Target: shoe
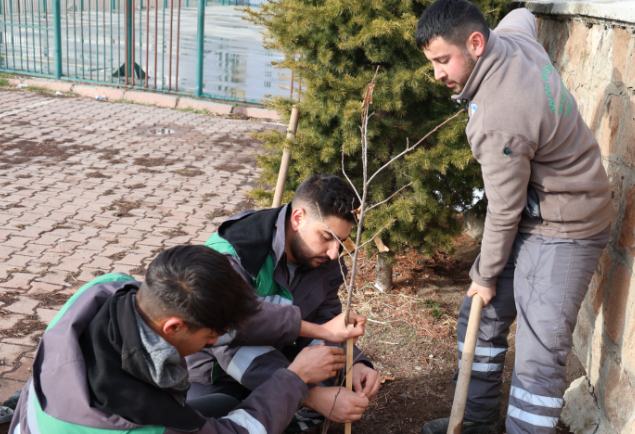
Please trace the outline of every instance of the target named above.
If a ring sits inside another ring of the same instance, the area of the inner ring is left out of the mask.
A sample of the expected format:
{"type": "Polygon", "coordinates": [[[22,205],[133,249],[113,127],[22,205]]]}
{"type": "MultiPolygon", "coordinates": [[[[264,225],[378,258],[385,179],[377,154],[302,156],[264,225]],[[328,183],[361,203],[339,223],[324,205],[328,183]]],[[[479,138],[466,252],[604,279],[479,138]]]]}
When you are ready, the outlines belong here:
{"type": "MultiPolygon", "coordinates": [[[[503,419],[498,419],[497,421],[486,423],[475,422],[464,420],[463,425],[461,430],[461,434],[501,434],[503,431],[503,419]]],[[[445,418],[442,418],[431,421],[424,425],[422,432],[424,434],[446,434],[449,426],[449,417],[445,418]]]]}
{"type": "Polygon", "coordinates": [[[11,408],[4,406],[0,406],[0,425],[10,423],[13,417],[14,412],[11,408]]]}

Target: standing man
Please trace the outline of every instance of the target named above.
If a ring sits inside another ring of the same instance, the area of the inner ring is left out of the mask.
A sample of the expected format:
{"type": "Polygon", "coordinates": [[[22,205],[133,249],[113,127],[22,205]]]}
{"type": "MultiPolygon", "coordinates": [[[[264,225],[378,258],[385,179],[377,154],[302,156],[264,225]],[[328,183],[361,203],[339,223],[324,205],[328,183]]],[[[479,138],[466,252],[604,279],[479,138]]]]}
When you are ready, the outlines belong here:
{"type": "MultiPolygon", "coordinates": [[[[356,194],[348,184],[336,176],[326,175],[313,175],[299,186],[291,203],[279,208],[256,211],[245,211],[223,223],[204,245],[227,255],[234,267],[253,288],[258,296],[264,301],[286,306],[303,320],[301,335],[308,329],[332,321],[343,310],[337,292],[343,281],[344,263],[339,257],[340,247],[339,241],[348,238],[355,220],[353,212],[359,205],[356,194]]],[[[242,400],[271,377],[272,373],[289,365],[300,349],[317,344],[324,341],[301,338],[293,345],[268,345],[233,347],[219,347],[202,351],[188,358],[188,367],[194,384],[189,396],[201,396],[211,393],[224,393],[242,400]]],[[[359,420],[370,400],[379,390],[380,379],[369,360],[356,348],[353,372],[355,393],[328,382],[312,387],[302,409],[288,430],[304,430],[318,423],[330,414],[333,421],[342,423],[359,420]],[[333,408],[334,399],[338,392],[337,405],[333,408]]],[[[273,324],[290,321],[292,314],[285,317],[278,315],[270,318],[273,328],[284,329],[273,324]]],[[[342,342],[325,337],[330,342],[342,342]]]]}
{"type": "MultiPolygon", "coordinates": [[[[437,0],[422,14],[417,27],[417,43],[433,65],[435,77],[453,90],[455,99],[469,101],[469,120],[466,131],[473,155],[481,165],[488,205],[481,251],[470,272],[472,282],[461,309],[458,328],[458,349],[462,349],[472,296],[479,293],[484,304],[462,433],[499,433],[503,429],[500,414],[500,386],[510,324],[517,318],[516,355],[506,425],[506,433],[554,433],[562,407],[566,380],[565,364],[571,345],[578,312],[601,254],[608,241],[613,211],[610,200],[609,184],[597,142],[580,115],[575,99],[566,89],[543,47],[536,40],[536,23],[532,14],[524,8],[509,13],[494,31],[490,31],[482,14],[474,4],[466,0],[437,0]]],[[[447,417],[424,425],[423,432],[445,434],[448,424],[447,417]]]]}

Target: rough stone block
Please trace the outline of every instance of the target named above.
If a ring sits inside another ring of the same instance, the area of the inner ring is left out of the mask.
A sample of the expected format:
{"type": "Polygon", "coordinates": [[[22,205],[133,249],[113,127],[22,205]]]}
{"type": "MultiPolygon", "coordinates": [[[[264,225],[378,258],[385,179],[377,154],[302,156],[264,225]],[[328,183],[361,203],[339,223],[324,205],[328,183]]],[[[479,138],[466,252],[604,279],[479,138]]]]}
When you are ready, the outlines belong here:
{"type": "Polygon", "coordinates": [[[565,404],[561,415],[561,419],[564,424],[568,426],[570,431],[579,434],[589,434],[606,433],[609,425],[607,421],[592,395],[593,389],[586,376],[582,376],[572,382],[564,394],[565,404]]]}
{"type": "Polygon", "coordinates": [[[592,279],[588,295],[590,303],[593,309],[594,314],[597,315],[604,302],[610,269],[613,261],[607,249],[605,250],[600,259],[595,273],[592,279]]]}
{"type": "Polygon", "coordinates": [[[184,109],[205,110],[211,113],[222,114],[230,114],[233,108],[231,105],[223,104],[218,103],[209,101],[204,101],[187,98],[179,98],[176,108],[179,109],[184,109]]]}
{"type": "Polygon", "coordinates": [[[608,300],[604,315],[605,319],[604,323],[606,332],[609,337],[614,343],[618,343],[622,334],[623,329],[627,312],[626,311],[631,280],[631,276],[628,270],[624,265],[619,264],[614,274],[609,291],[608,300]]]}
{"type": "MultiPolygon", "coordinates": [[[[628,101],[628,106],[625,111],[624,117],[622,121],[620,141],[619,154],[630,168],[635,168],[635,95],[631,95],[628,101]]],[[[635,72],[635,65],[630,68],[635,72]]],[[[634,82],[631,86],[635,86],[634,82]]]]}
{"type": "Polygon", "coordinates": [[[148,92],[132,91],[128,91],[123,95],[125,100],[141,104],[152,105],[160,107],[172,108],[176,108],[178,97],[169,95],[157,94],[148,92]]]}
{"type": "Polygon", "coordinates": [[[611,54],[612,74],[612,80],[621,86],[627,78],[627,68],[631,60],[628,55],[629,51],[629,47],[633,37],[631,29],[616,28],[613,29],[613,37],[611,54]]]}
{"type": "Polygon", "coordinates": [[[635,388],[631,385],[627,374],[622,368],[617,361],[612,360],[603,389],[605,391],[604,404],[606,414],[614,431],[618,433],[624,432],[629,428],[631,415],[635,406],[635,388]]]}
{"type": "Polygon", "coordinates": [[[622,118],[624,114],[625,102],[623,97],[618,95],[614,95],[608,98],[605,112],[600,125],[600,131],[596,133],[600,147],[603,156],[607,157],[613,154],[617,151],[619,131],[622,118]]]}
{"type": "Polygon", "coordinates": [[[619,246],[625,249],[632,256],[635,251],[635,186],[628,188],[626,195],[626,202],[624,210],[624,214],[621,225],[621,229],[618,241],[619,246]]]}

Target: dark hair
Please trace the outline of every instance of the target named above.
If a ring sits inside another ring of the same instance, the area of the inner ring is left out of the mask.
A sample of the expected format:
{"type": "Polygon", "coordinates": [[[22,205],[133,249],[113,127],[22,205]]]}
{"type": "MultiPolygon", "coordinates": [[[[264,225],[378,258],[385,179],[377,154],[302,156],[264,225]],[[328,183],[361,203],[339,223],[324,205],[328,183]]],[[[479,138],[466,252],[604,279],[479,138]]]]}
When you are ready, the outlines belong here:
{"type": "Polygon", "coordinates": [[[465,0],[435,0],[424,12],[418,22],[416,33],[416,42],[420,49],[425,49],[431,40],[437,37],[441,37],[447,42],[457,46],[463,49],[469,36],[474,32],[481,32],[487,42],[489,35],[489,28],[483,15],[476,5],[469,1],[465,0]]]}
{"type": "Polygon", "coordinates": [[[353,188],[346,182],[335,175],[318,174],[311,176],[301,183],[295,193],[292,203],[293,209],[301,207],[314,218],[319,218],[321,213],[322,218],[333,216],[343,219],[351,223],[355,223],[355,218],[352,211],[356,210],[359,206],[360,202],[353,188]]]}
{"type": "Polygon", "coordinates": [[[144,311],[153,319],[161,319],[171,315],[184,320],[192,329],[209,328],[219,333],[239,329],[251,317],[259,312],[260,304],[253,290],[233,268],[225,256],[208,247],[188,245],[173,247],[160,253],[150,264],[146,273],[145,281],[138,293],[138,298],[144,311]]]}

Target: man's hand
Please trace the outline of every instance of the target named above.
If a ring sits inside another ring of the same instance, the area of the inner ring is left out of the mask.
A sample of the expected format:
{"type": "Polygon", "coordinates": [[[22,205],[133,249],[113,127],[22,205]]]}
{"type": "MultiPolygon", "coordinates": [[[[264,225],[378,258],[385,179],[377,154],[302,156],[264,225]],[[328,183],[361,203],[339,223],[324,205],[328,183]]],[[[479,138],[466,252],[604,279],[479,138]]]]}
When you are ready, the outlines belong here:
{"type": "Polygon", "coordinates": [[[483,307],[487,306],[490,302],[496,295],[496,286],[485,287],[480,285],[473,281],[466,295],[471,298],[476,294],[480,295],[483,301],[483,307]]]}
{"type": "Polygon", "coordinates": [[[315,346],[305,348],[297,355],[293,362],[289,365],[288,369],[294,372],[306,383],[317,383],[323,381],[336,375],[336,371],[344,367],[346,358],[343,349],[339,347],[331,347],[320,344],[315,346]]]}
{"type": "Polygon", "coordinates": [[[350,338],[354,338],[356,343],[358,338],[365,333],[366,318],[353,312],[350,312],[349,319],[349,323],[355,325],[355,327],[348,328],[344,321],[345,314],[342,313],[326,323],[321,325],[316,324],[305,321],[302,321],[299,336],[317,339],[321,339],[333,343],[341,343],[350,338]]]}
{"type": "Polygon", "coordinates": [[[326,417],[330,417],[331,420],[337,423],[348,423],[360,420],[362,415],[369,403],[368,398],[362,393],[354,392],[342,387],[337,399],[335,406],[333,408],[333,403],[340,387],[315,387],[310,390],[308,399],[305,401],[304,405],[315,410],[326,417]]]}
{"type": "Polygon", "coordinates": [[[368,399],[372,399],[376,395],[379,390],[381,382],[378,372],[362,363],[357,363],[353,365],[353,387],[356,392],[362,392],[368,399]]]}

